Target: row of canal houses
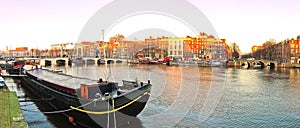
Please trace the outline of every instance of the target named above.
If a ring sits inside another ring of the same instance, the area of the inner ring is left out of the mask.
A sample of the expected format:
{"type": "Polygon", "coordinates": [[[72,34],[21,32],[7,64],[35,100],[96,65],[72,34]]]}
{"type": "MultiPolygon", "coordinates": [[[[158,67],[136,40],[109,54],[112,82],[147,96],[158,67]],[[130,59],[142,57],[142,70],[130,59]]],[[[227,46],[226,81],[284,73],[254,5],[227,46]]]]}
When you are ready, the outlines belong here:
{"type": "Polygon", "coordinates": [[[226,44],[226,39],[222,39],[216,38],[212,35],[208,35],[205,33],[201,32],[199,36],[197,37],[189,37],[191,36],[183,37],[170,37],[146,38],[143,43],[144,45],[142,49],[144,49],[139,51],[138,52],[138,53],[151,58],[162,58],[167,56],[167,57],[179,59],[187,61],[191,58],[194,58],[210,60],[225,60],[230,58],[231,56],[231,52],[230,47],[226,44]]]}
{"type": "Polygon", "coordinates": [[[252,57],[253,57],[260,60],[261,59],[275,61],[282,63],[300,64],[300,35],[295,39],[293,38],[284,40],[274,44],[270,46],[253,46],[252,49],[252,57]]]}
{"type": "Polygon", "coordinates": [[[160,37],[154,38],[150,37],[143,40],[145,41],[132,41],[122,40],[118,42],[110,42],[96,41],[94,42],[86,41],[79,43],[66,43],[52,44],[50,49],[38,50],[40,49],[29,49],[25,47],[20,48],[16,48],[16,50],[7,50],[7,56],[19,56],[52,57],[103,57],[104,55],[108,58],[116,58],[129,59],[134,58],[138,56],[143,57],[147,57],[151,58],[156,59],[167,57],[179,59],[188,61],[190,58],[194,58],[210,60],[223,60],[231,58],[231,51],[229,47],[226,43],[225,39],[216,38],[212,35],[208,35],[202,32],[196,37],[160,37]]]}

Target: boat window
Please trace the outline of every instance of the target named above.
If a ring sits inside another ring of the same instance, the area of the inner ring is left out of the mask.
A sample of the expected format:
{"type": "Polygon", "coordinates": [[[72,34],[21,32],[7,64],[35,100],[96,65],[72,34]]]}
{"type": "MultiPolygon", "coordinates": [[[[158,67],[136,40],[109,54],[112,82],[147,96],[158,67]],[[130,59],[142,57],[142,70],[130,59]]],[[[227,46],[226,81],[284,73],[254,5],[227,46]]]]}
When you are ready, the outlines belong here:
{"type": "Polygon", "coordinates": [[[5,85],[4,81],[0,81],[0,86],[5,86],[5,85]]]}

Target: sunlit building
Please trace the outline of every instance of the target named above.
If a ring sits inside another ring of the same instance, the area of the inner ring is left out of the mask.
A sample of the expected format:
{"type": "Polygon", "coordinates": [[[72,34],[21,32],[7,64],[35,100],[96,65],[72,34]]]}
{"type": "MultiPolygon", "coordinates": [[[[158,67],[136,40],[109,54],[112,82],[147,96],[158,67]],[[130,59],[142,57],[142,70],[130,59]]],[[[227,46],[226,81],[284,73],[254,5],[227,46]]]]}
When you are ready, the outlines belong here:
{"type": "Polygon", "coordinates": [[[8,52],[8,57],[25,57],[29,56],[29,54],[28,47],[16,47],[16,49],[14,50],[8,50],[8,51],[7,54],[8,52]]]}
{"type": "Polygon", "coordinates": [[[81,57],[94,57],[98,56],[96,54],[96,50],[98,46],[99,45],[95,42],[84,41],[79,44],[81,45],[77,45],[81,47],[81,57]]]}
{"type": "Polygon", "coordinates": [[[144,43],[140,41],[122,41],[118,47],[117,48],[118,51],[120,51],[120,58],[124,59],[127,58],[131,59],[135,58],[138,51],[144,48],[145,48],[145,43],[144,43]]]}
{"type": "Polygon", "coordinates": [[[253,46],[252,49],[252,56],[256,59],[264,59],[274,61],[276,61],[280,63],[292,63],[292,64],[296,63],[300,63],[300,37],[298,36],[296,40],[293,38],[284,40],[278,43],[271,46],[268,46],[268,48],[261,46],[253,46]]]}
{"type": "MultiPolygon", "coordinates": [[[[169,37],[163,37],[165,36],[154,38],[151,36],[149,38],[145,38],[143,44],[144,44],[143,49],[145,48],[149,48],[154,47],[161,50],[162,51],[167,51],[169,47],[169,37]]],[[[160,56],[159,54],[160,58],[164,58],[165,56],[165,54],[161,54],[160,56]]]]}
{"type": "Polygon", "coordinates": [[[169,45],[168,50],[168,57],[172,58],[176,58],[183,59],[184,57],[184,53],[183,55],[184,50],[184,46],[183,48],[185,38],[173,37],[175,38],[168,38],[168,45],[169,43],[168,47],[169,45]]]}
{"type": "Polygon", "coordinates": [[[251,47],[252,54],[253,53],[257,51],[265,48],[264,46],[259,46],[255,45],[251,47]]]}
{"type": "Polygon", "coordinates": [[[296,40],[293,38],[289,40],[290,48],[290,63],[299,63],[300,65],[300,40],[296,40]]]}
{"type": "Polygon", "coordinates": [[[212,35],[207,35],[207,34],[203,32],[202,31],[198,37],[193,37],[187,36],[184,41],[184,57],[186,61],[189,58],[196,58],[208,60],[222,60],[229,59],[229,58],[231,54],[229,46],[226,43],[226,39],[221,39],[217,38],[217,39],[212,35]]]}
{"type": "Polygon", "coordinates": [[[72,56],[74,52],[73,49],[74,51],[75,44],[73,43],[61,43],[59,44],[53,44],[52,43],[51,48],[48,52],[50,53],[46,54],[51,57],[63,57],[72,56]]]}
{"type": "Polygon", "coordinates": [[[204,47],[202,39],[200,38],[187,36],[184,40],[184,60],[186,61],[190,58],[205,58],[204,47]]]}

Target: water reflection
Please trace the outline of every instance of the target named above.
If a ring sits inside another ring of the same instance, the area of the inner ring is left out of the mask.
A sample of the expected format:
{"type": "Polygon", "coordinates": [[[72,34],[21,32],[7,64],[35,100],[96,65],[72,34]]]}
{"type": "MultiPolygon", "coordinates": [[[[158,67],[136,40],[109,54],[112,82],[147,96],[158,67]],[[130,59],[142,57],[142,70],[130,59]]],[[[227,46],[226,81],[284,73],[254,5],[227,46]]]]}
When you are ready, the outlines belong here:
{"type": "Polygon", "coordinates": [[[299,91],[292,88],[293,84],[299,82],[299,79],[295,79],[295,74],[290,74],[296,70],[294,69],[258,70],[249,70],[230,69],[228,73],[227,83],[220,103],[216,110],[211,117],[206,123],[205,126],[214,127],[282,127],[291,127],[296,126],[300,123],[296,120],[298,116],[294,113],[299,113],[299,107],[300,109],[299,101],[299,91]],[[231,70],[236,70],[234,71],[230,71],[231,70]],[[293,83],[290,83],[291,80],[293,83]]]}
{"type": "MultiPolygon", "coordinates": [[[[300,90],[299,69],[252,69],[216,68],[182,67],[169,67],[161,65],[147,65],[131,66],[114,64],[114,65],[89,66],[57,67],[51,67],[61,69],[65,73],[73,75],[95,79],[109,77],[110,80],[120,82],[124,79],[146,81],[150,79],[153,85],[151,97],[146,107],[136,120],[130,123],[131,125],[123,127],[144,127],[148,128],[157,127],[296,127],[300,125],[300,121],[298,120],[300,109],[300,90]]],[[[54,119],[51,123],[55,124],[56,128],[64,124],[56,125],[60,123],[54,119]]],[[[41,121],[34,124],[38,124],[43,121],[41,121]]]]}

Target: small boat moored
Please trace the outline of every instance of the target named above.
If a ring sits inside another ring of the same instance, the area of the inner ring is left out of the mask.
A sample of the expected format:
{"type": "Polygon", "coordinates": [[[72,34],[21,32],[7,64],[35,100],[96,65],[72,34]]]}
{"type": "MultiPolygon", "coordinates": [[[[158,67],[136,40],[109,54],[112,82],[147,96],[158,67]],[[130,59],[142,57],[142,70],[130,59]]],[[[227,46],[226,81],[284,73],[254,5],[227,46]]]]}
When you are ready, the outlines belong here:
{"type": "Polygon", "coordinates": [[[254,62],[253,63],[253,68],[258,69],[260,69],[264,67],[265,66],[261,63],[263,62],[256,61],[254,62]]]}

